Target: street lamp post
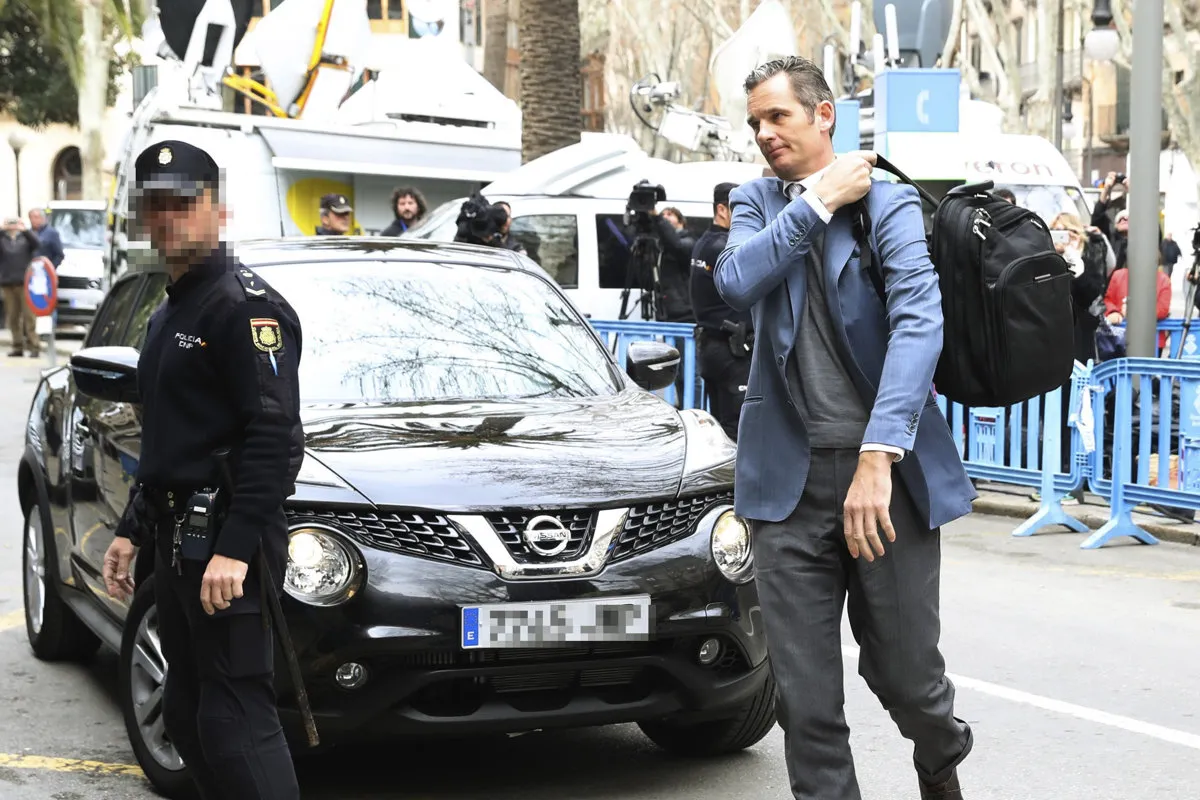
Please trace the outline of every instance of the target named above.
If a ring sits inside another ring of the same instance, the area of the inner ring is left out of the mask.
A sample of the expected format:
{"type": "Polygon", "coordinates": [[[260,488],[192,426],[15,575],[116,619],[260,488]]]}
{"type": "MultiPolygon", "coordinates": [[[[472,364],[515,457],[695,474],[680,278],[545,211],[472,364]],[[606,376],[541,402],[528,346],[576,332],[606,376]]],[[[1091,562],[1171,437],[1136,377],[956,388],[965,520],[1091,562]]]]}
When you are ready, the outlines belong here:
{"type": "Polygon", "coordinates": [[[20,169],[20,163],[19,159],[20,153],[26,143],[26,140],[23,133],[18,129],[11,132],[8,137],[8,142],[14,153],[14,162],[16,182],[16,192],[17,216],[21,217],[23,213],[21,202],[20,169]]]}
{"type": "Polygon", "coordinates": [[[1052,115],[1053,140],[1057,150],[1062,153],[1063,137],[1062,127],[1063,121],[1062,115],[1064,94],[1063,85],[1064,61],[1064,42],[1065,0],[1058,0],[1057,19],[1057,36],[1052,115]]]}
{"type": "Polygon", "coordinates": [[[1164,17],[1163,0],[1141,0],[1134,4],[1132,74],[1131,78],[1130,167],[1128,256],[1129,286],[1126,328],[1126,349],[1129,357],[1153,357],[1157,351],[1157,322],[1156,305],[1158,252],[1159,164],[1160,160],[1162,125],[1163,30],[1164,17]]]}

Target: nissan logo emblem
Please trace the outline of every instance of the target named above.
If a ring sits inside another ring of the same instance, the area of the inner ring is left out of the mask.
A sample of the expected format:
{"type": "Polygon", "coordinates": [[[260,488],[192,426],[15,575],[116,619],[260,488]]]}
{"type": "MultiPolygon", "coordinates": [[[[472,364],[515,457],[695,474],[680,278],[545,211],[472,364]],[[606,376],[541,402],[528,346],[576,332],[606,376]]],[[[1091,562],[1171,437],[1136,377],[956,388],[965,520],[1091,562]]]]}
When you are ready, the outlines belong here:
{"type": "Polygon", "coordinates": [[[567,548],[571,537],[569,530],[555,517],[547,515],[540,515],[530,520],[524,531],[524,538],[529,548],[539,555],[547,557],[552,557],[560,554],[567,548]]]}

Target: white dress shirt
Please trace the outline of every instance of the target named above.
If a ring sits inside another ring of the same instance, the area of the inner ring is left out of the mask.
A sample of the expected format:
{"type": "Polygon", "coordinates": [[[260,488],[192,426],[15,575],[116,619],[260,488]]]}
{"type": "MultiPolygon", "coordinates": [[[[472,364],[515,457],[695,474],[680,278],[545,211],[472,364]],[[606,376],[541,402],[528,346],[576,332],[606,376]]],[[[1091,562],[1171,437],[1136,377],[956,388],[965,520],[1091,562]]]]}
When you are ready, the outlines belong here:
{"type": "MultiPolygon", "coordinates": [[[[819,182],[831,164],[821,169],[802,180],[784,182],[784,194],[794,202],[800,197],[808,204],[823,222],[828,225],[832,219],[832,215],[815,192],[811,191],[819,182]]],[[[877,451],[891,453],[896,461],[902,460],[906,452],[898,447],[879,443],[863,443],[860,448],[860,452],[877,451]]]]}

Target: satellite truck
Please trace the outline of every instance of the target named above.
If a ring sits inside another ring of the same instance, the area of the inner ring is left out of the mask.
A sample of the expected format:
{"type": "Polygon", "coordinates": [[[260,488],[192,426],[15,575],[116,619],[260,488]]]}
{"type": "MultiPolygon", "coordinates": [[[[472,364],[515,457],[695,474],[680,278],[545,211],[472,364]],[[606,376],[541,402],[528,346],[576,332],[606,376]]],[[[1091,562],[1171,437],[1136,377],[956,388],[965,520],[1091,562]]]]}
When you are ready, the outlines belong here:
{"type": "Polygon", "coordinates": [[[143,28],[143,43],[158,56],[153,85],[133,110],[128,132],[116,158],[113,193],[108,204],[107,282],[129,269],[146,269],[156,262],[150,247],[129,224],[129,192],[138,153],[156,140],[182,140],[207,150],[223,170],[227,203],[231,211],[227,238],[232,241],[264,237],[313,235],[319,220],[319,198],[326,193],[344,194],[354,207],[353,232],[376,234],[392,222],[391,193],[397,186],[416,186],[432,205],[470,193],[519,167],[521,160],[521,117],[519,108],[475,71],[454,48],[439,42],[403,39],[373,43],[365,0],[284,0],[247,32],[251,11],[260,0],[173,0],[161,4],[143,28]],[[236,72],[234,51],[259,65],[261,81],[236,72]],[[248,101],[255,113],[233,113],[232,108],[248,101]]]}

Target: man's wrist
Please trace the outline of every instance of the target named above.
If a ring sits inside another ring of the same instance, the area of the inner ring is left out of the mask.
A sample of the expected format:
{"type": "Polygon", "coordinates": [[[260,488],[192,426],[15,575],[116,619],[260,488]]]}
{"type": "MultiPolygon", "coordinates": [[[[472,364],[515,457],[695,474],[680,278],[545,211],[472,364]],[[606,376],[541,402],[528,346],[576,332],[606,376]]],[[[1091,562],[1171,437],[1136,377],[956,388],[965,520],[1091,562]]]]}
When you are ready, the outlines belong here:
{"type": "Polygon", "coordinates": [[[859,462],[860,466],[867,466],[874,469],[885,470],[889,469],[896,462],[896,457],[894,453],[880,450],[861,450],[859,456],[859,462]]]}

